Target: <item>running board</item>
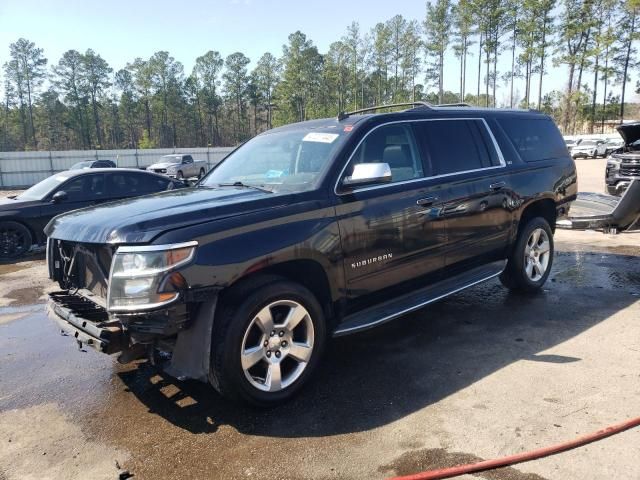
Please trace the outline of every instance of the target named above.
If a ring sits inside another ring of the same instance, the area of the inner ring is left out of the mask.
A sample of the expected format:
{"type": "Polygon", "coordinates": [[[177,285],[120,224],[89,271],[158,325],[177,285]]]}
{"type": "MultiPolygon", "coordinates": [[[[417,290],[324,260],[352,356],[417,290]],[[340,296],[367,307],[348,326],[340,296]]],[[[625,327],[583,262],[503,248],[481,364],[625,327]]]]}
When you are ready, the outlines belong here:
{"type": "Polygon", "coordinates": [[[419,309],[434,302],[500,275],[506,266],[506,260],[501,260],[471,270],[421,289],[409,293],[402,296],[374,306],[348,316],[338,326],[332,335],[336,337],[343,336],[372,328],[419,309]]]}

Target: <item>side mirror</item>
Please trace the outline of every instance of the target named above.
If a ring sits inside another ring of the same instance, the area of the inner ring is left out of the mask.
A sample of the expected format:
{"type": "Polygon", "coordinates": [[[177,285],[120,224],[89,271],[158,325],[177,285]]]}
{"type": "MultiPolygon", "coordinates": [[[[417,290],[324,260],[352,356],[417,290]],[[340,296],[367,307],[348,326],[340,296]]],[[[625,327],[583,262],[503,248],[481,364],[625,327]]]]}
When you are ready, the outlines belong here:
{"type": "Polygon", "coordinates": [[[385,163],[361,163],[355,165],[352,175],[344,179],[342,183],[343,187],[350,189],[358,187],[379,184],[388,183],[392,181],[392,174],[389,164],[385,163]]]}
{"type": "Polygon", "coordinates": [[[67,200],[68,196],[66,192],[64,191],[58,191],[53,195],[51,199],[52,203],[59,203],[63,201],[67,200]]]}

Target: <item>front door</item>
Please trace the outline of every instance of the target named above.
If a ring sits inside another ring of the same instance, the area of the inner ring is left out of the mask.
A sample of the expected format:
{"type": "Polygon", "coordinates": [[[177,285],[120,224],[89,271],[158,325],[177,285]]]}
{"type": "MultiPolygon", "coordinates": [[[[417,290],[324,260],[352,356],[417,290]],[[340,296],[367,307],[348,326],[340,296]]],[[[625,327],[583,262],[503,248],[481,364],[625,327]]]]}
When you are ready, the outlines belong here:
{"type": "Polygon", "coordinates": [[[446,241],[444,223],[440,217],[441,189],[425,170],[419,148],[414,136],[411,123],[403,122],[378,126],[367,135],[353,154],[343,176],[350,175],[356,163],[388,163],[391,169],[392,183],[359,188],[347,193],[338,190],[336,209],[344,255],[344,266],[348,297],[353,298],[371,294],[433,272],[444,266],[444,257],[441,253],[446,241]]]}
{"type": "Polygon", "coordinates": [[[54,216],[67,212],[99,203],[105,197],[105,185],[103,173],[92,173],[79,175],[71,178],[62,184],[48,196],[41,210],[40,223],[42,230],[46,225],[54,216]],[[55,203],[51,199],[55,193],[63,191],[67,194],[65,199],[55,203]]]}

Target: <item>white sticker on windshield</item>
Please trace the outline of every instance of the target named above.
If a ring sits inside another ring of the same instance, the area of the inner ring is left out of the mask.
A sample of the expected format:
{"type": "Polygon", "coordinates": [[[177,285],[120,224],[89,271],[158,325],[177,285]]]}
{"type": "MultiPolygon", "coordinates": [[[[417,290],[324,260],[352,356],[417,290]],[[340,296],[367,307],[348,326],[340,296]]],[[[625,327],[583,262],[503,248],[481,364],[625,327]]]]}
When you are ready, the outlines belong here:
{"type": "Polygon", "coordinates": [[[331,133],[309,132],[303,139],[303,141],[309,142],[332,143],[340,135],[331,133]]]}

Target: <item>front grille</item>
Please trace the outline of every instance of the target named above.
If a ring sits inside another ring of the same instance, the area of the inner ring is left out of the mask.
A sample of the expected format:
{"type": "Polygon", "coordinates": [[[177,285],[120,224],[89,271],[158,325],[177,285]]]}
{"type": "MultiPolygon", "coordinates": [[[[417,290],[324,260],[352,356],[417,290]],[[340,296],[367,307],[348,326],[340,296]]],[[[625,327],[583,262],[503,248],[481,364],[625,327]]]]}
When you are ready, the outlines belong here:
{"type": "Polygon", "coordinates": [[[640,164],[630,165],[626,164],[622,164],[619,171],[621,176],[640,176],[640,164]]]}
{"type": "Polygon", "coordinates": [[[103,300],[107,298],[108,279],[113,253],[112,247],[104,245],[84,244],[53,240],[56,244],[53,249],[58,248],[56,259],[61,267],[56,276],[63,288],[68,289],[87,289],[103,300]]]}

